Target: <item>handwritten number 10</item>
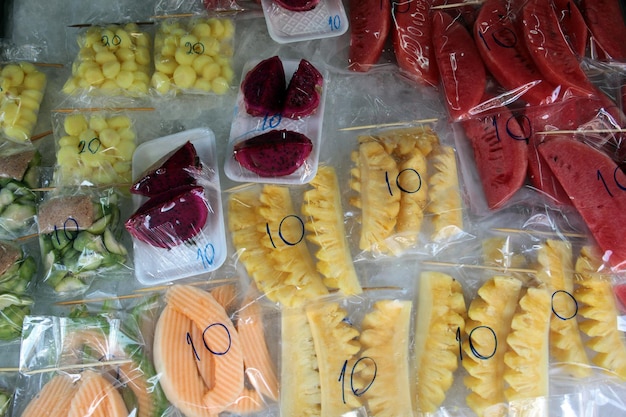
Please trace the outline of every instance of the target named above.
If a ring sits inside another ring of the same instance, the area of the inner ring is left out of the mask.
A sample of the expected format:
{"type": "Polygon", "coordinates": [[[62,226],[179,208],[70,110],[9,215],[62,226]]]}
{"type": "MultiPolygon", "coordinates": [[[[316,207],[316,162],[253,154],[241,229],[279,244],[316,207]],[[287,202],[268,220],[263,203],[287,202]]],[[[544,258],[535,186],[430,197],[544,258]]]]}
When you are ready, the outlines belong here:
{"type": "Polygon", "coordinates": [[[203,268],[207,269],[209,267],[213,265],[215,257],[215,248],[211,243],[207,243],[202,250],[199,246],[197,249],[197,259],[202,260],[203,268]]]}
{"type": "MultiPolygon", "coordinates": [[[[486,360],[494,356],[497,350],[497,337],[494,330],[487,326],[481,325],[483,326],[478,326],[471,330],[468,336],[468,340],[470,349],[473,355],[477,358],[482,360],[486,360]],[[493,337],[494,343],[493,351],[485,355],[479,352],[474,345],[472,338],[473,333],[480,329],[485,329],[491,333],[493,337]]],[[[459,344],[459,352],[460,360],[463,360],[462,345],[462,339],[461,330],[458,326],[456,333],[456,339],[459,344]]]]}
{"type": "MultiPolygon", "coordinates": [[[[597,179],[602,182],[603,185],[606,191],[610,197],[614,197],[613,193],[611,192],[607,183],[601,171],[597,169],[597,179]]],[[[620,168],[619,166],[614,169],[613,173],[613,177],[615,184],[620,190],[625,191],[626,191],[626,186],[621,184],[617,177],[618,172],[622,170],[620,168]]]]}
{"type": "MultiPolygon", "coordinates": [[[[377,373],[377,366],[375,361],[369,357],[365,356],[360,358],[356,361],[352,367],[350,374],[350,389],[353,395],[359,397],[365,394],[366,391],[371,387],[375,380],[377,373]],[[355,370],[358,364],[364,360],[372,361],[371,362],[374,366],[374,372],[369,383],[364,387],[360,390],[354,387],[354,376],[355,370]]],[[[345,395],[345,385],[348,360],[345,360],[342,367],[338,380],[341,384],[342,400],[344,404],[346,404],[345,395]]]]}
{"type": "MultiPolygon", "coordinates": [[[[298,216],[294,215],[288,215],[282,219],[279,225],[278,229],[278,233],[280,238],[286,245],[290,246],[294,246],[302,241],[305,232],[304,223],[298,216]],[[282,230],[284,222],[291,218],[296,219],[300,226],[300,233],[297,239],[293,240],[288,240],[284,235],[282,230]]],[[[269,223],[266,223],[266,232],[268,236],[273,247],[278,248],[274,242],[270,228],[269,223]]]]}
{"type": "Polygon", "coordinates": [[[339,15],[333,15],[335,16],[330,16],[328,19],[328,23],[330,27],[331,31],[338,30],[340,29],[341,25],[341,19],[339,15]]]}
{"type": "MultiPolygon", "coordinates": [[[[220,356],[228,353],[232,345],[232,341],[229,329],[225,325],[221,323],[213,323],[208,326],[204,329],[202,333],[202,337],[203,343],[205,348],[214,355],[220,356]],[[226,333],[228,344],[223,351],[219,351],[212,349],[209,345],[206,340],[206,334],[209,330],[216,326],[223,329],[226,333]]],[[[186,334],[186,340],[187,344],[191,346],[194,355],[196,360],[200,361],[200,357],[197,351],[191,334],[188,331],[186,334]]]]}

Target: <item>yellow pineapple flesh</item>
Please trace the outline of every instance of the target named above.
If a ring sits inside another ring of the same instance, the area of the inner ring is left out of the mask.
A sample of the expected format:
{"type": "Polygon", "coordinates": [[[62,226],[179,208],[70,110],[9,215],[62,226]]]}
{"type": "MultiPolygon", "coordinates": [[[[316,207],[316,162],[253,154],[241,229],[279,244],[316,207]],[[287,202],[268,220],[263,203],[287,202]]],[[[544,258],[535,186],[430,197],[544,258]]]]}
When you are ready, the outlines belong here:
{"type": "Polygon", "coordinates": [[[463,230],[463,217],[462,204],[459,186],[455,151],[452,147],[446,146],[442,146],[431,154],[431,159],[434,172],[429,178],[428,184],[429,188],[429,203],[426,209],[428,213],[432,214],[432,219],[433,229],[432,240],[436,242],[444,241],[458,234],[463,230]]]}

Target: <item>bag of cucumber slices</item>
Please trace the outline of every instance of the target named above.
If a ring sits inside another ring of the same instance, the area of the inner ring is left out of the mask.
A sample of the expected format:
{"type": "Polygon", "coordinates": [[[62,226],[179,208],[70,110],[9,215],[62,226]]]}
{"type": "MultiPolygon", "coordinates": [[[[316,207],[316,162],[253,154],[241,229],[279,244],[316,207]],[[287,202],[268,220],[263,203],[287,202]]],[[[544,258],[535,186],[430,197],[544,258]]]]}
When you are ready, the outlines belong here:
{"type": "Polygon", "coordinates": [[[38,215],[40,245],[44,267],[43,280],[59,294],[84,292],[90,285],[94,278],[106,271],[108,278],[126,274],[130,269],[124,267],[128,259],[128,252],[126,244],[122,238],[120,193],[112,189],[90,190],[80,189],[64,189],[46,197],[39,208],[38,215]]]}

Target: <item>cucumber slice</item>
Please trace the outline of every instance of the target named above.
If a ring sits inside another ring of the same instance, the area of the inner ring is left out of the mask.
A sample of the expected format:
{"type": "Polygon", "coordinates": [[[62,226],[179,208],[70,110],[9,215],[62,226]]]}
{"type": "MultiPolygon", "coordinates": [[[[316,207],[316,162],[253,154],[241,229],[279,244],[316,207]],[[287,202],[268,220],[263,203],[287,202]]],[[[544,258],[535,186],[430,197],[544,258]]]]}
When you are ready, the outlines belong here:
{"type": "Polygon", "coordinates": [[[112,216],[111,214],[107,214],[102,217],[101,217],[93,223],[90,227],[86,229],[87,232],[98,235],[102,234],[110,223],[112,216]]]}
{"type": "Polygon", "coordinates": [[[27,220],[34,217],[36,213],[36,209],[35,205],[18,204],[16,203],[8,206],[2,213],[2,217],[18,224],[22,224],[27,220]]]}
{"type": "Polygon", "coordinates": [[[127,254],[127,250],[124,245],[120,242],[118,242],[109,228],[104,231],[104,245],[108,251],[114,254],[126,256],[127,254]]]}
{"type": "Polygon", "coordinates": [[[53,271],[48,275],[48,276],[46,280],[49,285],[55,288],[63,281],[72,274],[69,271],[65,270],[58,269],[53,271]]]}
{"type": "Polygon", "coordinates": [[[95,251],[85,250],[79,256],[77,260],[76,265],[79,271],[92,271],[97,269],[102,264],[103,258],[103,254],[95,251]]]}
{"type": "Polygon", "coordinates": [[[12,204],[15,199],[15,196],[12,191],[5,187],[0,190],[0,211],[5,210],[3,209],[11,204],[12,204]]]}
{"type": "Polygon", "coordinates": [[[86,283],[76,276],[70,275],[63,279],[57,284],[54,286],[54,290],[59,293],[80,291],[87,287],[86,283]]]}
{"type": "Polygon", "coordinates": [[[61,231],[58,230],[50,235],[50,240],[52,245],[55,250],[60,251],[67,247],[71,244],[70,236],[69,236],[61,230],[61,231]]]}
{"type": "Polygon", "coordinates": [[[80,252],[87,251],[93,251],[101,253],[106,253],[106,248],[100,235],[91,233],[87,230],[79,232],[79,233],[73,243],[73,247],[76,251],[80,252]]]}

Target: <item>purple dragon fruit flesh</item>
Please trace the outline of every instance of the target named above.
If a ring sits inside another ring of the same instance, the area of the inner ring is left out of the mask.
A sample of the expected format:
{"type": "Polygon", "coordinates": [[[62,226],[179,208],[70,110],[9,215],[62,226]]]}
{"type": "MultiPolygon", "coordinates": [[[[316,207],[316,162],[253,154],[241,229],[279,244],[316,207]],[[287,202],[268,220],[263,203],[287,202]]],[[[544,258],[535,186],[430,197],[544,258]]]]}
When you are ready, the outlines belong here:
{"type": "Polygon", "coordinates": [[[197,177],[201,170],[201,164],[195,148],[191,142],[187,141],[185,144],[169,153],[149,167],[131,187],[131,192],[149,197],[153,197],[168,190],[185,185],[195,185],[197,177]]]}
{"type": "Polygon", "coordinates": [[[278,56],[274,56],[260,62],[246,74],[241,86],[247,113],[253,116],[264,116],[268,114],[276,114],[281,112],[285,96],[286,84],[284,69],[282,62],[278,56]]]}
{"type": "Polygon", "coordinates": [[[209,212],[209,206],[204,194],[204,189],[200,186],[183,186],[168,191],[150,199],[140,207],[125,223],[125,227],[132,236],[141,241],[158,248],[170,249],[198,235],[203,228],[207,220],[209,212]]]}
{"type": "Polygon", "coordinates": [[[302,59],[299,64],[288,85],[282,115],[285,117],[295,119],[311,115],[315,112],[320,102],[320,94],[323,83],[323,76],[311,63],[304,59],[302,59]]]}
{"type": "Polygon", "coordinates": [[[278,5],[288,10],[298,12],[311,10],[315,8],[319,4],[319,0],[274,0],[278,5]]]}
{"type": "Polygon", "coordinates": [[[236,145],[234,149],[234,157],[243,167],[262,177],[278,177],[288,175],[296,171],[310,155],[313,146],[311,140],[301,133],[287,130],[274,130],[246,140],[236,145]]]}

